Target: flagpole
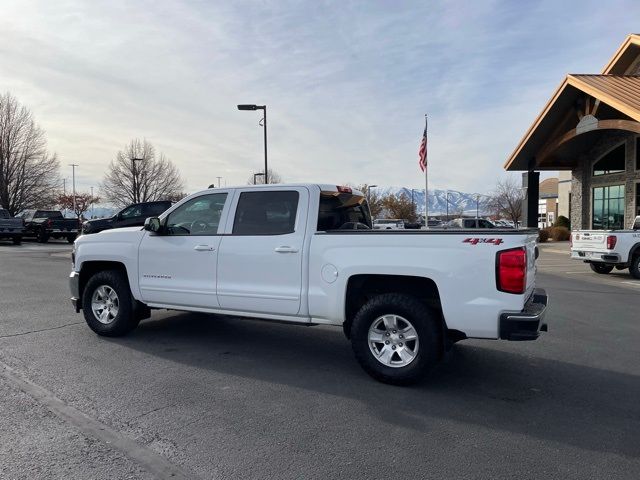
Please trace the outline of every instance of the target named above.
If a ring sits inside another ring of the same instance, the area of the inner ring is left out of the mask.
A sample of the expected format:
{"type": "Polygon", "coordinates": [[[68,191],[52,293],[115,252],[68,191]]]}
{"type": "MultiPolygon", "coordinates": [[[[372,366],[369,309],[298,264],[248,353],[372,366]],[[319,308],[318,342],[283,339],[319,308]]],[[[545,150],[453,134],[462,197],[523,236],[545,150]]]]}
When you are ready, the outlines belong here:
{"type": "MultiPolygon", "coordinates": [[[[426,164],[424,169],[425,175],[425,226],[428,230],[428,173],[428,168],[426,164]]],[[[427,114],[425,114],[425,133],[427,132],[428,122],[427,114]]],[[[425,159],[426,161],[426,156],[427,154],[425,152],[425,159]]]]}

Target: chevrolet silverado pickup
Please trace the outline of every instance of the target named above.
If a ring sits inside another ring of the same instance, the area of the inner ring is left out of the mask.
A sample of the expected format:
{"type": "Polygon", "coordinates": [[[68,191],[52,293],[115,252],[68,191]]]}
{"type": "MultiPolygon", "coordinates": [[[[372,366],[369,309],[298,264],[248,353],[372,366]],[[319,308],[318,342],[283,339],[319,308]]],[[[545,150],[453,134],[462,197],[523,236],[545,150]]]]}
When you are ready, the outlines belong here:
{"type": "Polygon", "coordinates": [[[635,220],[631,230],[578,230],[571,233],[571,258],[588,263],[593,271],[600,274],[608,274],[615,268],[619,270],[628,268],[631,275],[636,279],[640,279],[640,215],[635,220]]]}
{"type": "Polygon", "coordinates": [[[11,239],[14,245],[18,245],[21,243],[24,229],[24,225],[22,219],[18,218],[12,218],[8,211],[0,208],[0,239],[11,239]]]}
{"type": "Polygon", "coordinates": [[[534,340],[545,330],[546,292],[535,287],[536,231],[519,230],[374,230],[365,196],[361,192],[333,185],[298,184],[216,188],[190,195],[159,216],[148,218],[143,228],[114,229],[78,238],[74,244],[70,277],[71,300],[77,312],[82,310],[88,326],[100,336],[119,336],[130,332],[155,309],[214,313],[303,324],[341,326],[362,368],[376,379],[392,384],[407,384],[418,380],[436,364],[451,343],[467,338],[534,340]]]}

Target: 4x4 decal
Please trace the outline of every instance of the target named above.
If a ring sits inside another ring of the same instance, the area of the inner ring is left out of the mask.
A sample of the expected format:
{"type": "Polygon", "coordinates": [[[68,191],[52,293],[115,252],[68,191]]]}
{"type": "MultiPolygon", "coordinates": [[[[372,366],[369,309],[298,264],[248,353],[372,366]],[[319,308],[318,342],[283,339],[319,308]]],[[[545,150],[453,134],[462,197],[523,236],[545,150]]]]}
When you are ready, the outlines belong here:
{"type": "Polygon", "coordinates": [[[473,245],[477,245],[479,243],[487,243],[495,245],[499,245],[503,243],[503,240],[500,238],[467,238],[462,242],[465,243],[469,243],[473,245]]]}

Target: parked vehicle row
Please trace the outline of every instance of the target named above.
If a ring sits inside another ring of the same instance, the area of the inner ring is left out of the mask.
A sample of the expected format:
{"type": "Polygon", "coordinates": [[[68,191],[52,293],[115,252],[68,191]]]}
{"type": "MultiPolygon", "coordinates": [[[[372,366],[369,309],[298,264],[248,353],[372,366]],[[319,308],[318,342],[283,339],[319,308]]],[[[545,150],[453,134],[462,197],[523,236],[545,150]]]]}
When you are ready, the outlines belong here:
{"type": "Polygon", "coordinates": [[[157,201],[155,202],[145,202],[133,204],[128,206],[111,217],[102,219],[95,219],[85,221],[82,226],[82,234],[94,234],[108,229],[138,226],[143,226],[146,218],[157,216],[167,210],[173,203],[169,201],[157,201]]]}
{"type": "Polygon", "coordinates": [[[334,185],[299,184],[253,186],[204,190],[185,198],[160,215],[146,219],[144,228],[109,229],[96,235],[83,235],[75,241],[69,282],[75,311],[83,311],[88,327],[101,336],[120,336],[129,332],[154,309],[207,312],[312,325],[341,325],[363,370],[383,382],[402,384],[413,382],[429,371],[452,343],[467,338],[534,340],[545,330],[546,292],[535,287],[536,231],[507,229],[445,230],[375,230],[363,193],[334,185]]]}

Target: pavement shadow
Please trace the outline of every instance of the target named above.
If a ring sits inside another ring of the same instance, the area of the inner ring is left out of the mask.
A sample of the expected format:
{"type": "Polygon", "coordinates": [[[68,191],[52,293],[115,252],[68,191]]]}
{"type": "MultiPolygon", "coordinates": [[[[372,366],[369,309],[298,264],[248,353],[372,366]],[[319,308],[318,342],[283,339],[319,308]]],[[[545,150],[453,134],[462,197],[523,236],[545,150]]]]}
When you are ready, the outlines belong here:
{"type": "Polygon", "coordinates": [[[155,314],[127,338],[108,340],[147,354],[225,374],[281,384],[356,400],[380,421],[400,425],[428,435],[433,419],[444,418],[477,425],[493,430],[512,432],[599,452],[609,452],[632,458],[640,457],[640,401],[640,378],[632,375],[505,351],[490,341],[459,343],[428,380],[422,384],[406,388],[383,385],[369,378],[358,366],[340,329],[283,325],[269,322],[201,314],[168,312],[155,314]]]}

